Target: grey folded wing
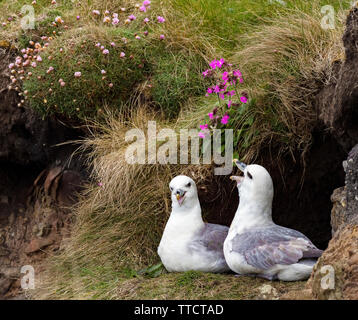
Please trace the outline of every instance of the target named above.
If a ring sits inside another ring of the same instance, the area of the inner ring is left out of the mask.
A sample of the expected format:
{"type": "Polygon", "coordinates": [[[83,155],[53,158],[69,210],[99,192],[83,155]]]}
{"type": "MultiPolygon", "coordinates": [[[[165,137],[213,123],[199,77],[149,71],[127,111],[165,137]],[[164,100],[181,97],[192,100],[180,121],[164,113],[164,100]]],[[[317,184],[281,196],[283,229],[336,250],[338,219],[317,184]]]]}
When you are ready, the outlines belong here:
{"type": "Polygon", "coordinates": [[[288,265],[296,263],[303,258],[317,258],[322,254],[322,250],[317,249],[312,242],[308,238],[298,231],[274,225],[273,227],[256,228],[235,236],[232,241],[232,250],[239,253],[244,256],[247,263],[256,268],[266,270],[278,264],[288,265]]]}
{"type": "Polygon", "coordinates": [[[204,251],[208,251],[211,253],[215,252],[223,256],[223,244],[228,234],[229,228],[225,226],[215,224],[205,223],[205,226],[198,232],[196,236],[191,243],[189,249],[194,250],[204,251]]]}

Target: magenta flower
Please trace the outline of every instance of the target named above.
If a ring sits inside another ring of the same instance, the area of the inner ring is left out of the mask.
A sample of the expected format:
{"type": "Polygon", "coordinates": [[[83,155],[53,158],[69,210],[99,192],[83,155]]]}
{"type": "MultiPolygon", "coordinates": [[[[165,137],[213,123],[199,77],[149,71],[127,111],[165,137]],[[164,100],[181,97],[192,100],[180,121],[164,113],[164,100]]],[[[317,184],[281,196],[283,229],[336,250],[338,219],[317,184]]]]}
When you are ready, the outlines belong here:
{"type": "Polygon", "coordinates": [[[228,78],[228,72],[226,71],[224,72],[223,72],[222,76],[222,80],[226,80],[227,82],[228,78]]]}
{"type": "Polygon", "coordinates": [[[208,113],[209,118],[212,120],[214,119],[214,115],[211,111],[211,113],[208,113]]]}
{"type": "Polygon", "coordinates": [[[136,16],[132,15],[131,15],[127,18],[131,21],[136,20],[136,16]]]}
{"type": "Polygon", "coordinates": [[[98,16],[99,14],[100,16],[100,11],[98,10],[93,10],[92,12],[93,14],[98,16]]]}
{"type": "Polygon", "coordinates": [[[36,68],[37,66],[36,62],[32,62],[31,65],[33,68],[36,68]]]}
{"type": "Polygon", "coordinates": [[[209,129],[208,128],[208,124],[203,124],[205,125],[201,125],[199,126],[201,130],[209,129]]]}
{"type": "Polygon", "coordinates": [[[227,114],[223,116],[221,120],[221,123],[225,125],[226,124],[227,124],[230,117],[229,118],[229,114],[228,116],[227,114]]]}
{"type": "Polygon", "coordinates": [[[42,62],[42,60],[41,56],[38,56],[36,60],[39,62],[42,62]]]}
{"type": "Polygon", "coordinates": [[[9,65],[9,69],[13,69],[15,66],[15,64],[14,63],[10,63],[9,65]]]}
{"type": "Polygon", "coordinates": [[[246,104],[248,100],[245,96],[241,96],[243,97],[240,97],[241,102],[245,104],[245,102],[246,104]]]}
{"type": "Polygon", "coordinates": [[[232,103],[232,102],[233,101],[229,100],[227,105],[229,109],[231,107],[232,103]]]}
{"type": "Polygon", "coordinates": [[[119,23],[119,19],[117,18],[113,18],[112,20],[112,24],[115,25],[117,25],[119,23]]]}
{"type": "Polygon", "coordinates": [[[208,88],[207,90],[207,94],[208,92],[209,94],[213,93],[213,92],[212,88],[208,88]]]}
{"type": "Polygon", "coordinates": [[[111,46],[114,47],[117,45],[113,42],[111,42],[111,46]]]}
{"type": "Polygon", "coordinates": [[[229,96],[234,96],[235,94],[235,90],[232,90],[227,93],[229,96]]]}
{"type": "Polygon", "coordinates": [[[221,91],[219,86],[217,84],[214,89],[215,94],[216,93],[219,93],[221,91]]]}
{"type": "Polygon", "coordinates": [[[101,74],[104,74],[102,75],[106,74],[106,71],[102,69],[101,72],[101,74]]]}
{"type": "Polygon", "coordinates": [[[146,6],[142,5],[144,6],[142,6],[138,9],[142,12],[146,12],[147,10],[146,6]]]}
{"type": "Polygon", "coordinates": [[[159,23],[164,23],[165,21],[165,19],[163,17],[159,16],[158,15],[157,19],[159,23]]]}
{"type": "Polygon", "coordinates": [[[225,100],[225,95],[222,93],[220,93],[219,96],[222,100],[225,100]]]}
{"type": "Polygon", "coordinates": [[[144,0],[143,2],[143,6],[147,6],[146,7],[150,5],[151,1],[147,0],[144,0]]]}
{"type": "Polygon", "coordinates": [[[234,70],[233,73],[233,75],[236,77],[242,77],[242,72],[241,74],[240,70],[236,69],[238,70],[234,70]]]}
{"type": "Polygon", "coordinates": [[[80,18],[79,14],[76,18],[78,21],[80,18]]]}
{"type": "Polygon", "coordinates": [[[101,52],[105,55],[109,54],[109,50],[107,49],[105,49],[101,52]]]}
{"type": "Polygon", "coordinates": [[[125,57],[125,53],[123,52],[121,52],[120,55],[121,58],[124,58],[125,57]]]}
{"type": "Polygon", "coordinates": [[[200,138],[204,139],[205,137],[205,133],[202,131],[201,130],[198,134],[199,138],[200,138]]]}
{"type": "Polygon", "coordinates": [[[75,72],[74,75],[76,78],[80,78],[81,76],[81,72],[75,72]]]}
{"type": "Polygon", "coordinates": [[[216,67],[216,60],[214,60],[210,62],[209,65],[212,69],[215,69],[216,67]]]}
{"type": "Polygon", "coordinates": [[[146,17],[143,21],[145,22],[143,23],[148,23],[149,21],[148,17],[147,19],[146,17]]]}
{"type": "Polygon", "coordinates": [[[209,70],[204,70],[206,71],[202,72],[203,77],[204,77],[208,76],[209,70]]]}
{"type": "Polygon", "coordinates": [[[162,33],[159,38],[161,39],[159,40],[164,40],[165,38],[165,37],[162,33]]]}

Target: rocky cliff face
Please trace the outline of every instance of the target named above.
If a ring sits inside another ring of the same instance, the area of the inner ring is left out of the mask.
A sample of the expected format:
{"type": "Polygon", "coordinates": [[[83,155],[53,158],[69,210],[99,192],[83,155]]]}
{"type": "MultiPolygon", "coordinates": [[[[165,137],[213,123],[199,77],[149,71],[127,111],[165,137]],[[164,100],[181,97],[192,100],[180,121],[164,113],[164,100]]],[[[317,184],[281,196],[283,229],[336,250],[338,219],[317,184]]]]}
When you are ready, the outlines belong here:
{"type": "Polygon", "coordinates": [[[356,145],[349,154],[346,164],[346,186],[335,191],[336,197],[332,200],[337,200],[332,211],[332,219],[334,222],[334,235],[327,249],[319,260],[307,285],[312,292],[313,297],[319,299],[358,299],[358,145],[356,145]]]}
{"type": "Polygon", "coordinates": [[[322,121],[330,130],[342,147],[350,151],[347,160],[342,163],[346,173],[345,185],[333,192],[332,197],[333,206],[331,220],[333,237],[327,249],[319,260],[310,279],[306,285],[315,299],[358,299],[358,143],[358,32],[358,8],[353,8],[347,19],[347,27],[343,37],[346,53],[346,59],[338,68],[336,65],[336,76],[333,82],[324,89],[319,96],[318,103],[318,110],[322,121]]]}
{"type": "Polygon", "coordinates": [[[20,286],[21,266],[28,265],[36,266],[47,254],[58,249],[61,240],[68,230],[71,219],[70,210],[63,209],[63,205],[67,205],[73,202],[72,195],[78,191],[82,179],[87,175],[79,160],[68,161],[76,146],[71,145],[56,147],[56,144],[78,138],[80,132],[67,127],[55,118],[43,119],[31,109],[26,107],[26,103],[20,103],[23,99],[15,85],[9,89],[10,82],[8,65],[16,52],[5,42],[0,42],[0,298],[14,296],[18,294],[20,286]]]}

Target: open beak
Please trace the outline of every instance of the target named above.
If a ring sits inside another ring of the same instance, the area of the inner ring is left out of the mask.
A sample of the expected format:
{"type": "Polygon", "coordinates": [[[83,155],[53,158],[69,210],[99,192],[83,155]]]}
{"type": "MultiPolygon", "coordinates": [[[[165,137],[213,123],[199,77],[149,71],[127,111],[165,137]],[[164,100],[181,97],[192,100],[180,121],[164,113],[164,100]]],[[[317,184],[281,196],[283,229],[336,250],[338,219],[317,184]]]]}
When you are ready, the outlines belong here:
{"type": "Polygon", "coordinates": [[[180,207],[184,201],[185,195],[186,192],[180,189],[178,189],[176,193],[176,197],[179,205],[180,207]]]}
{"type": "Polygon", "coordinates": [[[234,159],[233,161],[239,169],[243,172],[244,172],[247,165],[245,163],[241,162],[237,159],[234,159]]]}

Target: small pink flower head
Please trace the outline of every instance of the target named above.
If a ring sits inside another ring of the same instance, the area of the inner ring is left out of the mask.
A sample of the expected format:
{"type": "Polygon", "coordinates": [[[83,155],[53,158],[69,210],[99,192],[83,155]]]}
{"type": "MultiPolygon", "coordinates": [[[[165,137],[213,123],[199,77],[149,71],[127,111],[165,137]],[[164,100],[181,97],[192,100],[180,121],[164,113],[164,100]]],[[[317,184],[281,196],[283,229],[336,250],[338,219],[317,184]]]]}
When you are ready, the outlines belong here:
{"type": "Polygon", "coordinates": [[[115,17],[115,18],[112,19],[112,25],[117,25],[119,23],[119,19],[115,17]]]}
{"type": "Polygon", "coordinates": [[[109,54],[109,50],[107,49],[105,49],[101,52],[105,55],[108,55],[109,54]]]}
{"type": "Polygon", "coordinates": [[[101,45],[99,42],[94,45],[99,48],[101,45]]]}
{"type": "Polygon", "coordinates": [[[121,52],[120,55],[121,58],[124,58],[125,57],[125,53],[123,52],[121,52]]]}
{"type": "Polygon", "coordinates": [[[148,23],[149,22],[149,18],[146,17],[143,21],[145,22],[143,23],[148,23]]]}
{"type": "Polygon", "coordinates": [[[206,71],[202,72],[203,77],[204,77],[208,76],[209,72],[209,70],[204,70],[206,71]]]}
{"type": "Polygon", "coordinates": [[[148,31],[144,31],[144,35],[147,36],[148,36],[148,31]]]}
{"type": "Polygon", "coordinates": [[[35,59],[39,62],[42,62],[42,60],[41,56],[37,56],[37,59],[35,59]]]}
{"type": "Polygon", "coordinates": [[[99,48],[102,50],[106,49],[105,48],[103,45],[99,48]]]}
{"type": "Polygon", "coordinates": [[[200,138],[204,139],[205,137],[205,133],[202,131],[201,130],[198,134],[199,138],[200,138]]]}
{"type": "Polygon", "coordinates": [[[212,88],[208,88],[207,91],[207,93],[211,94],[212,92],[213,94],[213,89],[212,88]]]}
{"type": "Polygon", "coordinates": [[[66,83],[63,81],[61,82],[60,83],[61,87],[64,87],[66,83]]]}
{"type": "Polygon", "coordinates": [[[221,120],[221,123],[225,125],[226,124],[227,124],[230,117],[229,118],[229,114],[228,116],[227,114],[223,116],[221,120]]]}
{"type": "Polygon", "coordinates": [[[233,101],[229,100],[227,105],[229,109],[231,107],[232,103],[232,102],[233,101]]]}
{"type": "Polygon", "coordinates": [[[146,6],[142,5],[144,6],[140,6],[139,9],[141,12],[146,12],[147,10],[146,6]]]}
{"type": "Polygon", "coordinates": [[[235,94],[235,90],[232,90],[228,92],[229,97],[230,96],[234,96],[235,94]]]}
{"type": "Polygon", "coordinates": [[[110,23],[111,22],[111,18],[107,16],[105,16],[103,20],[103,23],[110,23]]]}
{"type": "Polygon", "coordinates": [[[165,37],[162,33],[159,38],[161,39],[159,40],[164,40],[165,38],[165,37]]]}
{"type": "Polygon", "coordinates": [[[106,71],[102,69],[101,72],[101,74],[104,74],[102,75],[106,74],[106,71]]]}
{"type": "Polygon", "coordinates": [[[208,128],[208,124],[203,124],[205,125],[201,125],[199,126],[201,130],[209,129],[208,128]]]}
{"type": "Polygon", "coordinates": [[[233,75],[238,78],[238,77],[242,77],[242,72],[241,74],[240,70],[236,69],[238,70],[234,70],[233,73],[233,75]]]}
{"type": "Polygon", "coordinates": [[[245,102],[246,104],[248,100],[245,96],[241,96],[240,99],[241,102],[245,104],[245,102]]]}
{"type": "Polygon", "coordinates": [[[51,3],[53,5],[57,4],[56,3],[56,0],[52,0],[51,3]]]}
{"type": "Polygon", "coordinates": [[[212,120],[214,119],[214,115],[211,111],[211,113],[208,113],[209,118],[212,120]]]}
{"type": "Polygon", "coordinates": [[[127,18],[131,21],[132,21],[136,20],[136,16],[134,16],[133,14],[131,15],[127,18]]]}
{"type": "Polygon", "coordinates": [[[112,16],[114,18],[118,18],[118,13],[113,13],[112,16]]]}
{"type": "Polygon", "coordinates": [[[211,68],[211,69],[215,69],[217,65],[217,61],[215,60],[214,60],[210,62],[209,65],[211,68]]]}
{"type": "Polygon", "coordinates": [[[140,38],[141,40],[141,37],[137,35],[134,37],[139,40],[140,38]]]}
{"type": "Polygon", "coordinates": [[[37,66],[36,62],[32,62],[31,65],[33,68],[36,68],[37,66]]]}
{"type": "Polygon", "coordinates": [[[111,14],[110,13],[110,11],[109,10],[105,10],[104,14],[107,15],[111,14]]]}
{"type": "Polygon", "coordinates": [[[164,23],[165,21],[165,19],[163,17],[159,16],[158,15],[157,20],[159,23],[164,23]]]}
{"type": "Polygon", "coordinates": [[[75,78],[80,78],[81,76],[81,72],[75,72],[74,74],[75,78]]]}
{"type": "Polygon", "coordinates": [[[113,83],[109,83],[109,87],[112,88],[113,87],[113,83]]]}
{"type": "Polygon", "coordinates": [[[75,17],[77,18],[75,19],[80,20],[80,16],[79,15],[75,17]]]}
{"type": "Polygon", "coordinates": [[[144,0],[143,2],[143,6],[147,6],[146,7],[150,5],[151,3],[152,2],[148,0],[144,0]]]}
{"type": "Polygon", "coordinates": [[[112,41],[110,45],[113,47],[115,47],[117,45],[113,42],[112,41]]]}
{"type": "Polygon", "coordinates": [[[100,11],[98,10],[93,10],[92,13],[97,16],[101,15],[100,14],[100,11]]]}
{"type": "Polygon", "coordinates": [[[13,69],[15,66],[15,64],[14,63],[10,63],[9,65],[9,69],[13,69]]]}
{"type": "Polygon", "coordinates": [[[103,185],[102,181],[101,183],[100,181],[98,184],[99,187],[102,187],[103,185]]]}

